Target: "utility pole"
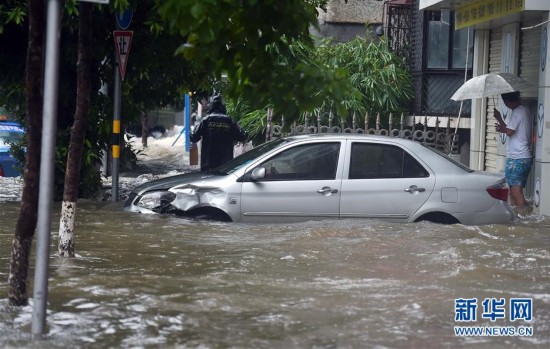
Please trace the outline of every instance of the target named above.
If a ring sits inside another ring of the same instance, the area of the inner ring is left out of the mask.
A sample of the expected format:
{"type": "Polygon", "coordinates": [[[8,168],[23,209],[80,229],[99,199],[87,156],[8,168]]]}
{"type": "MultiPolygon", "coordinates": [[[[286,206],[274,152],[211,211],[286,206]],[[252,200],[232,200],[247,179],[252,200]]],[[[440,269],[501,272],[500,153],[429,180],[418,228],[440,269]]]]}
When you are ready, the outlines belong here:
{"type": "Polygon", "coordinates": [[[46,318],[48,291],[48,275],[51,229],[55,158],[58,93],[60,31],[61,23],[61,0],[47,0],[47,22],[46,35],[45,66],[42,139],[39,190],[39,199],[37,229],[37,250],[36,254],[33,304],[32,331],[32,336],[41,336],[44,332],[46,318]]]}
{"type": "MultiPolygon", "coordinates": [[[[114,84],[114,102],[112,140],[112,184],[111,201],[118,201],[119,173],[119,165],[121,137],[121,81],[124,80],[127,62],[133,35],[133,31],[119,30],[115,30],[113,33],[117,58],[116,60],[114,84]]],[[[127,9],[121,13],[117,13],[115,17],[118,29],[127,29],[130,25],[133,14],[132,10],[127,9]]]]}
{"type": "Polygon", "coordinates": [[[119,172],[120,143],[121,142],[120,135],[120,120],[121,98],[121,81],[118,69],[118,64],[116,64],[114,72],[115,75],[114,80],[114,104],[113,118],[112,143],[112,173],[111,171],[112,179],[112,188],[111,197],[112,201],[118,201],[119,172]]]}
{"type": "MultiPolygon", "coordinates": [[[[47,0],[47,16],[44,87],[43,108],[43,125],[42,134],[38,209],[36,255],[33,299],[34,299],[31,330],[33,336],[40,337],[45,333],[48,292],[48,277],[51,231],[53,193],[54,183],[55,157],[58,99],[59,73],[59,55],[61,24],[61,10],[62,0],[47,0]]],[[[107,4],[109,0],[79,0],[107,4]]]]}

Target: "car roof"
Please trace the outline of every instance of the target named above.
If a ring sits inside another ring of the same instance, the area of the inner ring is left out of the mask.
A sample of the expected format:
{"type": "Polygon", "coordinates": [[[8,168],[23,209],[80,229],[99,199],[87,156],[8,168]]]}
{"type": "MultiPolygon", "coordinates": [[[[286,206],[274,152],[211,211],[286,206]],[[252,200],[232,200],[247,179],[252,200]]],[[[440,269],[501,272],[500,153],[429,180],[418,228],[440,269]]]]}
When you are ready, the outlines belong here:
{"type": "Polygon", "coordinates": [[[418,145],[419,143],[415,141],[404,138],[389,136],[358,133],[317,133],[313,134],[305,134],[295,135],[284,137],[291,141],[297,141],[309,139],[313,139],[342,140],[346,139],[351,140],[370,140],[386,142],[393,142],[405,145],[409,145],[413,144],[418,145]]]}
{"type": "Polygon", "coordinates": [[[24,130],[21,124],[16,122],[0,120],[0,130],[3,131],[13,132],[20,133],[24,133],[24,130]]]}

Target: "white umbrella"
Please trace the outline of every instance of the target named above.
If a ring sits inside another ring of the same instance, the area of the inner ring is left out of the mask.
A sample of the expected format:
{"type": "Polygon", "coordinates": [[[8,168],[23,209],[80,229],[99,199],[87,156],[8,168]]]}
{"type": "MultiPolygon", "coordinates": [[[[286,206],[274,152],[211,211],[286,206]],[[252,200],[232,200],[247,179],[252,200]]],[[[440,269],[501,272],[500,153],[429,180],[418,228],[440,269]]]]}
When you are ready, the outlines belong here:
{"type": "Polygon", "coordinates": [[[505,73],[490,73],[471,78],[462,85],[453,95],[450,99],[457,101],[461,100],[481,98],[498,95],[505,93],[512,92],[531,86],[527,81],[513,74],[505,73]]]}

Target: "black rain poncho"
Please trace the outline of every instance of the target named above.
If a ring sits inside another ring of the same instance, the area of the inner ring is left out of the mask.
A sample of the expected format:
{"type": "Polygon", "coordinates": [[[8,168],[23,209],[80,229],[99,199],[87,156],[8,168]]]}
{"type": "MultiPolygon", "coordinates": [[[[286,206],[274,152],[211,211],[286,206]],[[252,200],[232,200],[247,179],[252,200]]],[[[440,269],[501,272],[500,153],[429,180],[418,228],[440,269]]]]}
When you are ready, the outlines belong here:
{"type": "Polygon", "coordinates": [[[235,142],[246,142],[246,134],[236,121],[223,113],[213,112],[205,117],[195,128],[190,136],[190,140],[195,143],[202,139],[201,152],[201,164],[200,162],[201,171],[208,171],[232,159],[233,157],[233,149],[235,142]]]}

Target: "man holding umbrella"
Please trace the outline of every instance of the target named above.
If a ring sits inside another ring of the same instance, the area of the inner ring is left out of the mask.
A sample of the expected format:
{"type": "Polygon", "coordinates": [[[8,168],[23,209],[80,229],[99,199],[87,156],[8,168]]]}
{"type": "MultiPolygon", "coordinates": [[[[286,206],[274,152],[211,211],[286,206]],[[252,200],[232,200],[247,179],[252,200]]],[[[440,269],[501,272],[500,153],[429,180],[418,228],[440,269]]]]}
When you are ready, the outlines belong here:
{"type": "Polygon", "coordinates": [[[465,82],[450,98],[454,100],[476,99],[501,95],[506,107],[512,110],[512,114],[506,123],[498,110],[494,109],[494,116],[498,122],[495,129],[499,132],[505,134],[509,137],[506,160],[505,176],[510,188],[510,199],[518,214],[523,215],[529,214],[532,210],[531,206],[527,204],[523,192],[532,163],[531,141],[532,127],[529,110],[521,104],[518,91],[531,86],[530,83],[516,75],[503,72],[499,72],[476,76],[465,82]]]}
{"type": "Polygon", "coordinates": [[[521,215],[528,215],[533,209],[527,202],[524,196],[523,189],[525,187],[532,163],[532,151],[531,147],[532,129],[532,124],[528,108],[522,105],[518,91],[514,92],[504,93],[501,96],[506,107],[512,110],[511,116],[505,122],[500,112],[495,108],[494,115],[497,121],[496,128],[497,132],[504,133],[510,138],[507,147],[507,152],[505,170],[505,176],[510,188],[510,196],[512,205],[514,205],[517,213],[521,215]]]}

